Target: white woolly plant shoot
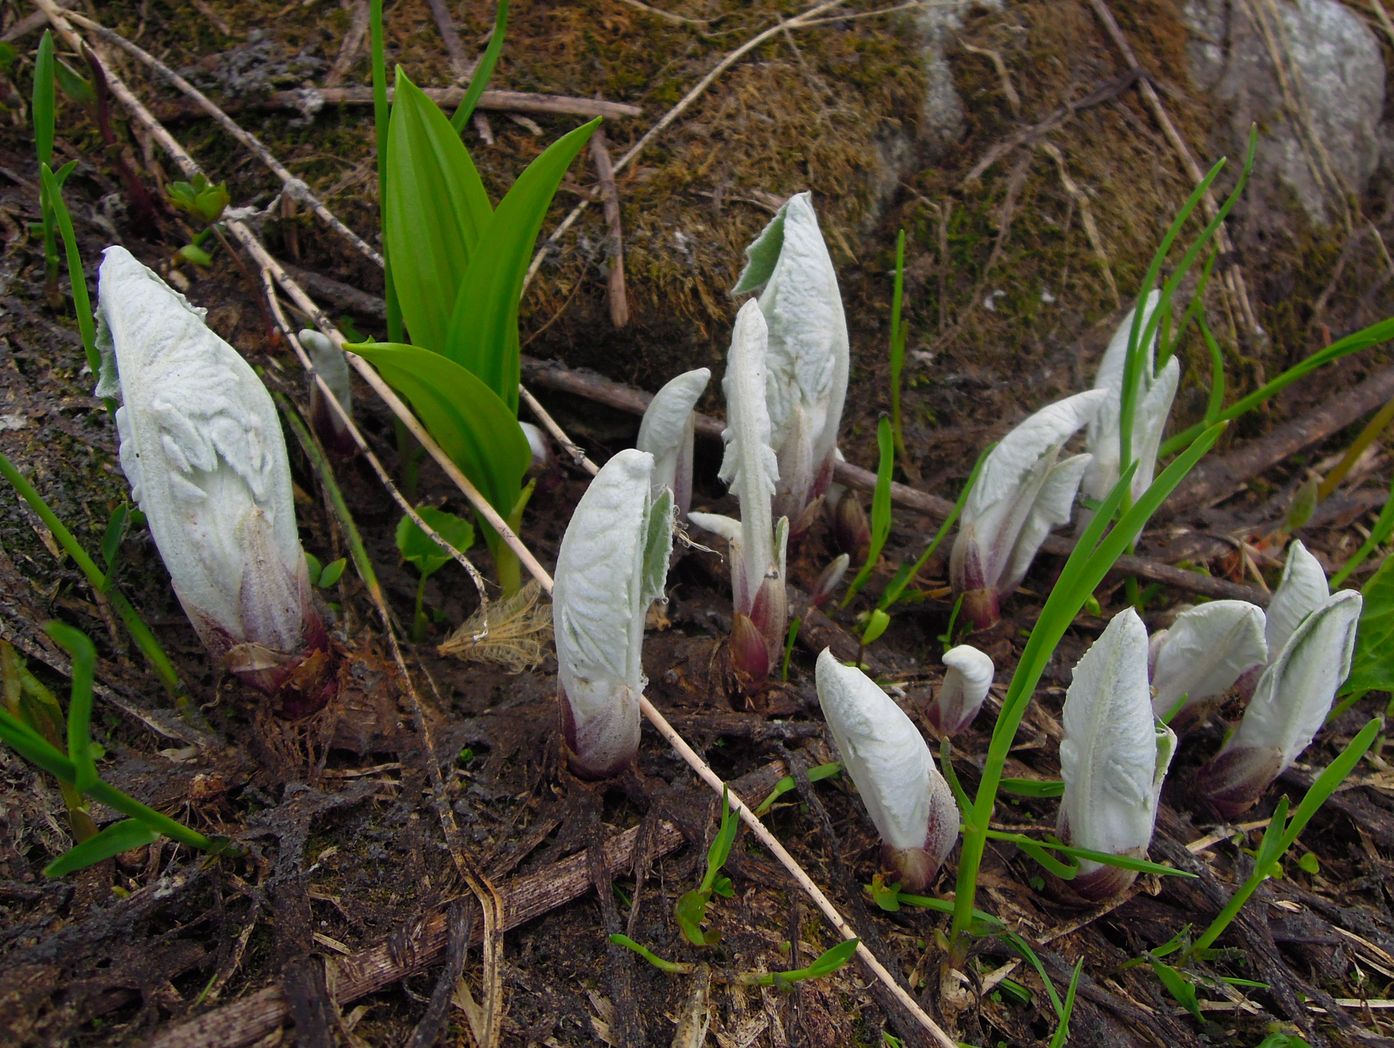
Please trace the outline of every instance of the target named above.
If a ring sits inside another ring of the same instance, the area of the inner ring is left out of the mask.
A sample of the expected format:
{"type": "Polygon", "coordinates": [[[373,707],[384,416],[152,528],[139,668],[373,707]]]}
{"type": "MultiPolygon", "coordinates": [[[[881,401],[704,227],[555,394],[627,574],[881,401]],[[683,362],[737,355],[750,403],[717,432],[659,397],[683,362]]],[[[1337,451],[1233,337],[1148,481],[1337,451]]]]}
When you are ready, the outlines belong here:
{"type": "Polygon", "coordinates": [[[325,626],[312,598],[305,557],[298,537],[285,444],[271,397],[246,361],[203,322],[203,314],[120,246],[107,248],[99,273],[98,342],[103,358],[97,396],[119,396],[123,404],[116,413],[121,463],[186,614],[213,657],[250,685],[278,699],[280,713],[296,718],[322,708],[336,689],[325,626]]]}
{"type": "Polygon", "coordinates": [[[988,655],[972,645],[962,644],[949,649],[942,658],[946,671],[940,690],[927,708],[927,717],[932,727],[944,735],[951,736],[963,730],[972,722],[986,698],[994,678],[994,664],[988,655]]]}
{"type": "Polygon", "coordinates": [[[1091,459],[1087,453],[1060,458],[1065,441],[1094,418],[1109,395],[1105,389],[1085,391],[1046,406],[1019,424],[990,452],[965,503],[950,560],[950,574],[955,593],[961,595],[963,612],[978,628],[985,628],[998,621],[1000,599],[1021,581],[1050,529],[1068,523],[1077,489],[1091,459]]]}
{"type": "Polygon", "coordinates": [[[1238,728],[1215,757],[1198,772],[1199,791],[1224,818],[1234,818],[1252,806],[1268,786],[1307,748],[1324,722],[1336,692],[1349,673],[1362,605],[1361,594],[1341,589],[1301,620],[1261,675],[1238,728]]]}
{"type": "Polygon", "coordinates": [[[710,381],[710,370],[704,367],[683,373],[667,382],[656,394],[643,415],[636,443],[637,448],[653,455],[655,463],[652,481],[655,497],[663,486],[672,490],[678,518],[685,518],[690,507],[693,476],[693,458],[695,423],[694,408],[710,381]]]}
{"type": "Polygon", "coordinates": [[[912,721],[877,684],[857,669],[843,665],[825,648],[816,662],[816,686],[822,711],[845,767],[881,837],[883,862],[894,871],[903,889],[912,892],[924,892],[957,841],[961,819],[951,789],[934,764],[929,747],[912,721]]]}
{"type": "MultiPolygon", "coordinates": [[[[1115,332],[1101,361],[1094,385],[1108,391],[1108,398],[1086,428],[1086,447],[1092,458],[1081,484],[1081,492],[1091,499],[1102,500],[1121,477],[1121,417],[1126,358],[1136,312],[1135,308],[1126,315],[1115,332]]],[[[1177,357],[1172,356],[1158,372],[1155,368],[1154,355],[1157,340],[1154,333],[1140,352],[1133,394],[1133,411],[1129,445],[1130,457],[1138,463],[1131,482],[1131,497],[1136,500],[1151,485],[1164,429],[1177,389],[1180,365],[1177,357]]],[[[1146,297],[1139,332],[1145,332],[1160,299],[1160,292],[1154,290],[1146,297]]],[[[1086,522],[1090,514],[1086,510],[1081,519],[1086,522]]]]}
{"type": "Polygon", "coordinates": [[[746,251],[747,263],[732,293],[758,292],[758,306],[768,326],[766,398],[771,430],[770,442],[779,463],[774,512],[788,517],[798,535],[812,522],[808,511],[826,490],[835,465],[837,437],[848,384],[849,340],[836,274],[813,210],[811,192],[802,192],[790,198],[746,251]]]}
{"type": "Polygon", "coordinates": [[[1250,668],[1263,665],[1269,653],[1264,635],[1265,621],[1263,610],[1247,601],[1218,600],[1181,611],[1170,628],[1153,634],[1149,644],[1154,713],[1176,728],[1192,724],[1250,668]]]}
{"type": "Polygon", "coordinates": [[[673,504],[670,490],[664,489],[656,500],[650,495],[654,457],[635,448],[619,452],[599,471],[578,503],[559,549],[554,581],[553,616],[563,731],[573,771],[590,779],[616,774],[636,758],[640,734],[640,697],[646,684],[641,662],[644,622],[649,605],[663,593],[672,541],[673,504]]]}
{"type": "Polygon", "coordinates": [[[772,498],[779,473],[774,450],[770,447],[770,420],[764,396],[767,327],[758,304],[751,300],[737,314],[723,387],[727,408],[727,425],[723,433],[725,453],[718,477],[738,496],[740,521],[719,514],[691,513],[691,522],[728,539],[733,591],[732,662],[737,674],[749,687],[765,680],[777,662],[785,634],[787,615],[785,563],[789,524],[785,516],[773,522],[772,498]]]}
{"type": "MultiPolygon", "coordinates": [[[[1147,673],[1148,639],[1142,621],[1131,608],[1116,615],[1075,667],[1062,712],[1063,736],[1060,748],[1061,774],[1064,784],[1057,833],[1069,845],[1119,856],[1144,858],[1153,832],[1162,783],[1175,748],[1175,735],[1153,716],[1147,673]]],[[[1137,877],[1134,871],[1083,859],[1071,886],[1088,900],[1103,900],[1125,889],[1137,877]]]]}

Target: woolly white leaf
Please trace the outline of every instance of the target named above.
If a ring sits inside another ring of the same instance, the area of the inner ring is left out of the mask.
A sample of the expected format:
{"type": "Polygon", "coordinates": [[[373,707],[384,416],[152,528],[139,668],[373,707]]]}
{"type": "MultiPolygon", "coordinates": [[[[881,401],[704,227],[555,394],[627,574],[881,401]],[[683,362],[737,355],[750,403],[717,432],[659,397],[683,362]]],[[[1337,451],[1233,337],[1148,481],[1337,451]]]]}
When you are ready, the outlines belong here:
{"type": "Polygon", "coordinates": [[[1261,675],[1241,723],[1223,751],[1250,749],[1275,749],[1282,757],[1275,776],[1289,766],[1309,745],[1326,718],[1338,687],[1349,674],[1362,602],[1360,593],[1341,589],[1303,619],[1261,675]]]}
{"type": "MultiPolygon", "coordinates": [[[[826,648],[816,662],[816,685],[822,710],[846,769],[884,842],[894,849],[919,849],[925,846],[932,804],[942,805],[942,796],[948,795],[948,805],[953,806],[952,794],[934,765],[929,748],[911,720],[884,691],[859,670],[840,664],[826,648]]],[[[952,835],[957,836],[956,809],[952,835]]]]}
{"type": "MultiPolygon", "coordinates": [[[[1140,855],[1145,851],[1153,830],[1160,787],[1158,734],[1153,716],[1147,678],[1148,635],[1140,619],[1131,608],[1115,616],[1075,667],[1062,714],[1064,734],[1060,749],[1061,773],[1064,785],[1060,816],[1061,835],[1071,844],[1118,855],[1140,855]]],[[[1082,874],[1098,868],[1099,863],[1082,862],[1082,874]]]]}
{"type": "Polygon", "coordinates": [[[1326,602],[1330,594],[1328,581],[1320,564],[1299,539],[1294,539],[1290,544],[1280,584],[1271,597],[1267,610],[1266,637],[1270,661],[1276,659],[1299,624],[1306,616],[1326,602]]]}
{"type": "Polygon", "coordinates": [[[946,735],[956,733],[971,723],[987,696],[994,677],[994,666],[990,656],[971,645],[963,644],[954,647],[944,653],[942,660],[947,669],[941,688],[929,710],[930,718],[946,735]]]}
{"type": "Polygon", "coordinates": [[[845,318],[834,269],[812,207],[811,194],[804,192],[791,197],[747,250],[748,263],[733,293],[760,290],[758,302],[769,328],[767,400],[772,429],[771,442],[781,462],[781,495],[789,495],[793,501],[787,511],[797,514],[807,500],[813,476],[834,451],[848,381],[849,347],[845,318]],[[810,471],[791,468],[797,463],[812,463],[810,471]]]}
{"type": "Polygon", "coordinates": [[[1027,503],[1023,497],[1024,520],[1012,538],[1010,530],[1001,534],[997,541],[1004,542],[1011,536],[1011,545],[1004,551],[994,547],[993,563],[1004,565],[995,571],[998,575],[997,588],[1001,591],[1012,590],[1022,580],[1049,532],[1068,523],[1081,479],[1090,464],[1089,454],[1079,454],[1052,465],[1042,476],[1033,498],[1027,503]]]}
{"type": "Polygon", "coordinates": [[[313,610],[305,561],[297,531],[284,441],[271,397],[240,354],[203,324],[203,314],[120,246],[106,249],[99,275],[98,344],[104,355],[97,395],[122,397],[117,417],[121,461],[179,599],[207,647],[219,658],[235,645],[252,644],[283,654],[299,650],[308,630],[322,628],[313,610]]]}
{"type": "Polygon", "coordinates": [[[655,462],[653,482],[655,497],[663,486],[673,490],[681,507],[690,493],[691,476],[689,465],[685,485],[678,485],[679,462],[685,455],[690,461],[694,434],[694,407],[709,383],[711,371],[704,367],[680,374],[665,384],[654,397],[645,412],[639,430],[636,447],[653,455],[655,462]]]}
{"type": "Polygon", "coordinates": [[[553,617],[560,689],[570,712],[568,738],[583,770],[593,773],[608,773],[634,756],[639,736],[639,697],[645,685],[641,661],[644,618],[651,598],[662,591],[670,539],[671,500],[650,503],[653,456],[634,448],[618,452],[596,475],[577,505],[558,552],[553,595],[553,617]]]}
{"type": "Polygon", "coordinates": [[[1169,714],[1185,694],[1186,708],[1225,693],[1245,670],[1264,663],[1268,655],[1264,634],[1263,610],[1248,602],[1235,600],[1218,600],[1182,611],[1152,651],[1153,712],[1160,717],[1169,714]]]}

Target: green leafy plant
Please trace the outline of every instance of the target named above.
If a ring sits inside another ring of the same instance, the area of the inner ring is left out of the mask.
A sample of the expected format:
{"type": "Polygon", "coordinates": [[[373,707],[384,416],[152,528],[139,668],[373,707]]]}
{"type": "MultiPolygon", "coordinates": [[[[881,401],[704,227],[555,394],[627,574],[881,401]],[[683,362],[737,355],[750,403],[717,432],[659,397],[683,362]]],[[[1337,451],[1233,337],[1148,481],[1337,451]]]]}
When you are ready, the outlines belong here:
{"type": "Polygon", "coordinates": [[[210,237],[217,236],[220,241],[224,238],[217,224],[230,201],[230,195],[225,182],[212,184],[203,173],[195,173],[192,181],[177,181],[170,184],[167,189],[171,203],[203,226],[189,243],[180,248],[179,254],[184,260],[202,267],[211,266],[212,258],[205,245],[210,237]]]}
{"type": "MultiPolygon", "coordinates": [[[[453,559],[451,553],[443,549],[408,516],[403,516],[396,529],[395,543],[403,559],[415,567],[418,574],[411,635],[413,642],[419,643],[424,638],[427,619],[424,610],[424,592],[426,580],[453,559]]],[[[475,540],[475,532],[470,522],[444,510],[424,505],[416,510],[422,518],[442,538],[457,550],[462,552],[470,548],[475,540]]]]}
{"type": "Polygon", "coordinates": [[[1394,691],[1394,558],[1386,560],[1361,590],[1364,600],[1357,631],[1356,642],[1350,674],[1341,689],[1353,701],[1370,691],[1394,691]]]}
{"type": "MultiPolygon", "coordinates": [[[[519,493],[531,453],[517,420],[519,370],[518,305],[531,252],[547,210],[564,173],[597,125],[595,120],[561,137],[529,165],[495,208],[465,146],[441,110],[399,69],[391,112],[384,125],[379,111],[380,185],[390,292],[412,341],[404,344],[402,328],[389,310],[389,343],[360,343],[347,347],[366,358],[409,403],[444,450],[512,528],[518,525],[527,495],[519,493]]],[[[518,559],[491,527],[480,525],[506,594],[515,592],[522,581],[518,559]]],[[[380,10],[375,6],[375,97],[385,96],[385,82],[379,85],[380,10]]]]}
{"type": "Polygon", "coordinates": [[[104,750],[90,738],[96,654],[92,643],[82,632],[61,623],[51,622],[44,627],[52,639],[70,653],[72,669],[71,695],[65,723],[56,702],[17,703],[18,713],[10,706],[7,674],[5,708],[0,708],[0,738],[28,761],[56,777],[71,811],[84,809],[80,798],[90,798],[128,817],[79,839],[79,843],[45,867],[45,876],[60,877],[154,841],[163,836],[215,855],[232,849],[230,841],[208,837],[143,804],[101,780],[96,764],[104,750]],[[51,736],[61,723],[66,746],[60,748],[51,736]]]}

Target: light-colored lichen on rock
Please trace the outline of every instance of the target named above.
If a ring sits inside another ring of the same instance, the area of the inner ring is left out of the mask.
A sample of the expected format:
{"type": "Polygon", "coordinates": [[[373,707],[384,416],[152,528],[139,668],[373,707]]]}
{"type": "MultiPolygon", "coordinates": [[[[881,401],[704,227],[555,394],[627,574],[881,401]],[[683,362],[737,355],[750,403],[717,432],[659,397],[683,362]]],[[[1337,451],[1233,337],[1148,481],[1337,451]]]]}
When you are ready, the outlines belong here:
{"type": "Polygon", "coordinates": [[[1354,12],[1337,0],[1279,0],[1271,5],[1256,5],[1236,0],[1187,0],[1183,13],[1192,38],[1188,53],[1191,80],[1224,109],[1221,148],[1241,155],[1252,123],[1260,129],[1258,165],[1290,187],[1313,222],[1327,224],[1339,213],[1341,197],[1363,192],[1380,162],[1380,121],[1384,105],[1386,72],[1376,36],[1354,12]],[[1275,51],[1283,66],[1281,78],[1274,62],[1275,51]]]}

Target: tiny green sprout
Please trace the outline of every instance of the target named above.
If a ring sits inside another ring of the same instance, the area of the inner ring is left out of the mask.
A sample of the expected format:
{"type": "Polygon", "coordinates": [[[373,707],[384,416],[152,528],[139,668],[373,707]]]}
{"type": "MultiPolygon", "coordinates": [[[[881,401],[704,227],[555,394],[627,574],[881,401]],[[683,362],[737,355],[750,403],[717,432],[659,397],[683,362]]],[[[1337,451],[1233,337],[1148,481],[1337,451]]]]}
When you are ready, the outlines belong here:
{"type": "Polygon", "coordinates": [[[1297,863],[1298,867],[1304,872],[1313,876],[1317,875],[1320,871],[1320,861],[1315,853],[1308,851],[1301,855],[1297,863]]]}
{"type": "Polygon", "coordinates": [[[175,181],[168,186],[168,194],[173,205],[206,225],[210,225],[219,220],[231,200],[226,182],[212,184],[202,172],[195,174],[192,181],[175,181]]]}
{"type": "Polygon", "coordinates": [[[864,617],[864,627],[860,640],[862,646],[868,646],[880,638],[888,627],[891,620],[889,615],[884,611],[878,608],[871,611],[864,617]]]}
{"type": "MultiPolygon", "coordinates": [[[[419,643],[425,635],[426,618],[423,608],[425,582],[436,572],[452,559],[452,554],[439,545],[408,516],[404,516],[396,528],[395,543],[404,560],[412,564],[419,574],[415,598],[412,632],[413,641],[419,643]]],[[[416,511],[426,523],[445,541],[461,552],[468,549],[474,544],[474,529],[470,522],[444,510],[424,505],[416,511]]]]}
{"type": "Polygon", "coordinates": [[[461,749],[457,755],[456,762],[462,767],[467,766],[475,759],[476,753],[472,747],[466,746],[461,749]]]}
{"type": "Polygon", "coordinates": [[[340,579],[346,567],[347,559],[342,557],[325,565],[314,555],[306,551],[306,559],[310,582],[315,587],[325,589],[333,587],[340,579]]]}
{"type": "Polygon", "coordinates": [[[701,926],[706,917],[707,907],[714,893],[728,899],[734,895],[732,881],[720,872],[729,855],[739,827],[739,821],[730,807],[728,795],[723,791],[722,817],[719,829],[708,850],[706,870],[699,887],[679,897],[674,909],[675,918],[684,937],[694,946],[712,946],[720,940],[720,933],[704,931],[701,926]]]}

